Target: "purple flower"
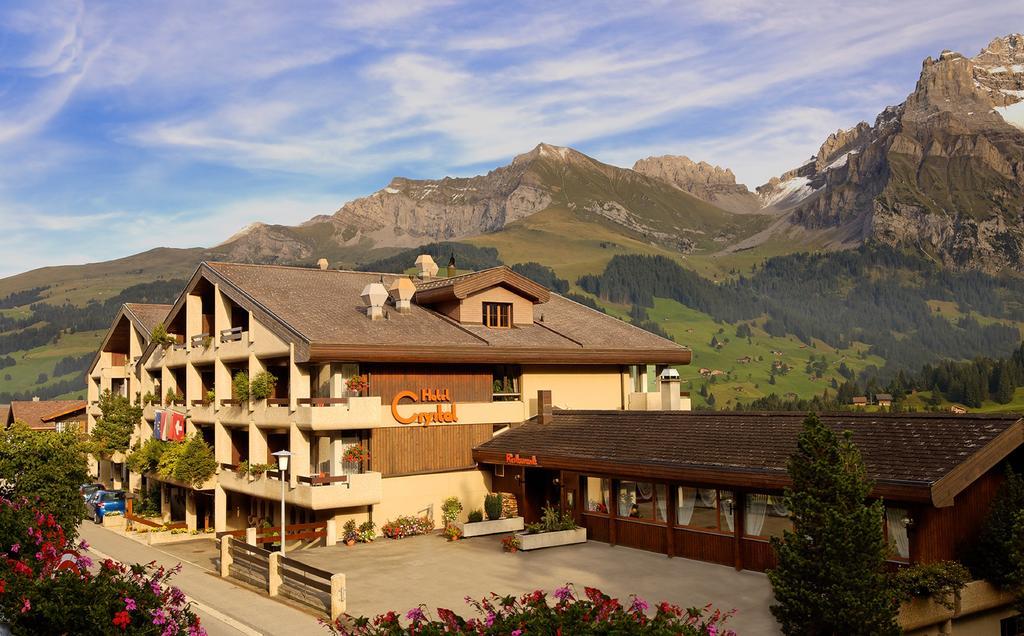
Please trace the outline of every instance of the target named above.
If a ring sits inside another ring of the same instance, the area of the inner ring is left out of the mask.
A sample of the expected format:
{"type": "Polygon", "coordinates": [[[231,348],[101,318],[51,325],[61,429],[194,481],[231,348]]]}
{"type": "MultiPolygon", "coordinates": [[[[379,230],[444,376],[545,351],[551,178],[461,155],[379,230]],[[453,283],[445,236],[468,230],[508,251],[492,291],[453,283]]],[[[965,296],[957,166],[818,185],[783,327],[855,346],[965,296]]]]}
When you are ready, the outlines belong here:
{"type": "Polygon", "coordinates": [[[157,609],[153,611],[153,618],[152,623],[155,625],[164,625],[166,622],[166,618],[162,609],[157,609]]]}
{"type": "Polygon", "coordinates": [[[564,602],[567,600],[572,598],[571,592],[567,585],[563,587],[558,588],[554,591],[554,595],[559,601],[564,602]]]}
{"type": "Polygon", "coordinates": [[[13,553],[18,553],[20,550],[20,543],[15,543],[11,545],[10,551],[13,553]]]}
{"type": "Polygon", "coordinates": [[[409,610],[406,615],[406,618],[411,621],[422,621],[426,620],[425,615],[421,607],[416,607],[409,610]]]}
{"type": "Polygon", "coordinates": [[[79,556],[76,561],[80,569],[90,569],[93,565],[93,560],[86,556],[79,556]]]}
{"type": "Polygon", "coordinates": [[[79,542],[79,546],[78,546],[80,550],[88,550],[90,546],[84,539],[79,542]]]}
{"type": "Polygon", "coordinates": [[[717,634],[717,628],[715,624],[711,624],[709,625],[708,626],[708,636],[716,636],[717,634]]]}
{"type": "Polygon", "coordinates": [[[646,601],[639,597],[634,597],[634,599],[630,609],[634,612],[645,612],[649,609],[649,605],[646,601]]]}
{"type": "Polygon", "coordinates": [[[129,597],[124,598],[125,606],[126,611],[136,611],[137,607],[135,600],[129,597]]]}
{"type": "Polygon", "coordinates": [[[496,617],[495,613],[493,611],[489,611],[486,619],[484,624],[488,627],[492,627],[495,621],[496,617]]]}
{"type": "Polygon", "coordinates": [[[518,629],[511,631],[511,636],[521,636],[522,634],[522,630],[518,629]]]}

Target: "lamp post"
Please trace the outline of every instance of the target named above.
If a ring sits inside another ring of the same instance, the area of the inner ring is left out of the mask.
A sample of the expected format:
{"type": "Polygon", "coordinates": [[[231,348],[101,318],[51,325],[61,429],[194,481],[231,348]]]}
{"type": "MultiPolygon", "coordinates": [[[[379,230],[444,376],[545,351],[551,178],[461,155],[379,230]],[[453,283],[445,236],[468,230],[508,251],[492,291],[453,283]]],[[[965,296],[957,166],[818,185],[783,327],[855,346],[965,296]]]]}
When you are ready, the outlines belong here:
{"type": "Polygon", "coordinates": [[[289,461],[292,454],[289,450],[281,450],[272,454],[277,460],[281,482],[281,491],[280,552],[283,557],[286,551],[285,531],[286,529],[285,503],[285,474],[288,469],[289,461]]]}

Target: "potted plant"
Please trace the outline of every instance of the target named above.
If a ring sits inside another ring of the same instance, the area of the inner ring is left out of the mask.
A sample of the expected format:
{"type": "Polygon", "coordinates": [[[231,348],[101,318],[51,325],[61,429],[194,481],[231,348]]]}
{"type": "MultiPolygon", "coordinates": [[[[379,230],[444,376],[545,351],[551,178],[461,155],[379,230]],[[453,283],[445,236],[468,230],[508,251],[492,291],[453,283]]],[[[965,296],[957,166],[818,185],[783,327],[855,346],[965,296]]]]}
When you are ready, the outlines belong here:
{"type": "Polygon", "coordinates": [[[216,399],[216,395],[215,390],[212,389],[205,392],[205,400],[204,405],[213,405],[216,399]]]}
{"type": "Polygon", "coordinates": [[[367,521],[359,525],[358,530],[358,539],[360,542],[367,543],[374,541],[376,534],[376,528],[374,522],[370,521],[367,521]]]}
{"type": "Polygon", "coordinates": [[[154,327],[151,336],[151,341],[164,349],[165,349],[176,343],[176,338],[168,332],[166,325],[163,322],[154,327]]]}
{"type": "Polygon", "coordinates": [[[262,371],[254,376],[250,382],[249,395],[252,399],[258,401],[268,399],[273,395],[275,386],[278,379],[267,371],[262,371]]]}
{"type": "Polygon", "coordinates": [[[463,508],[462,504],[457,497],[452,496],[445,499],[442,504],[441,508],[442,512],[442,517],[445,528],[451,526],[457,519],[463,508]]]}
{"type": "Polygon", "coordinates": [[[519,540],[519,549],[528,550],[587,542],[587,529],[577,527],[571,514],[561,512],[551,507],[545,507],[543,511],[541,522],[534,524],[527,524],[525,533],[516,534],[519,540]]]}
{"type": "Polygon", "coordinates": [[[508,552],[513,553],[517,552],[520,548],[520,541],[517,535],[513,535],[502,538],[502,544],[504,551],[508,552]]]}
{"type": "Polygon", "coordinates": [[[467,522],[460,525],[461,536],[467,538],[471,537],[520,531],[524,529],[524,519],[517,514],[505,515],[503,505],[504,497],[498,493],[493,493],[485,496],[484,505],[488,519],[484,520],[484,513],[480,510],[473,510],[467,516],[467,522]]]}
{"type": "Polygon", "coordinates": [[[241,403],[249,401],[250,389],[249,375],[244,371],[239,371],[233,376],[232,383],[232,388],[233,398],[241,403]]]}
{"type": "Polygon", "coordinates": [[[168,388],[165,395],[165,402],[167,406],[174,406],[176,402],[184,402],[184,395],[180,390],[176,390],[172,388],[168,388]]]}
{"type": "Polygon", "coordinates": [[[346,381],[346,388],[351,395],[357,397],[362,395],[368,391],[368,382],[360,376],[353,376],[346,381]]]}
{"type": "Polygon", "coordinates": [[[487,516],[488,520],[497,520],[501,518],[502,514],[502,498],[500,494],[492,493],[485,496],[484,505],[484,510],[487,516]]]}
{"type": "Polygon", "coordinates": [[[444,530],[442,531],[442,535],[449,541],[456,541],[460,539],[463,535],[462,531],[456,524],[451,524],[446,526],[444,530]]]}
{"type": "Polygon", "coordinates": [[[350,547],[355,544],[358,539],[357,528],[355,520],[350,519],[344,524],[343,531],[343,540],[346,546],[350,547]]]}
{"type": "Polygon", "coordinates": [[[369,460],[370,456],[367,450],[360,444],[354,444],[347,447],[342,456],[343,462],[355,464],[361,464],[365,461],[369,460]]]}
{"type": "Polygon", "coordinates": [[[467,516],[467,523],[478,523],[483,521],[483,511],[478,509],[470,511],[467,516]]]}

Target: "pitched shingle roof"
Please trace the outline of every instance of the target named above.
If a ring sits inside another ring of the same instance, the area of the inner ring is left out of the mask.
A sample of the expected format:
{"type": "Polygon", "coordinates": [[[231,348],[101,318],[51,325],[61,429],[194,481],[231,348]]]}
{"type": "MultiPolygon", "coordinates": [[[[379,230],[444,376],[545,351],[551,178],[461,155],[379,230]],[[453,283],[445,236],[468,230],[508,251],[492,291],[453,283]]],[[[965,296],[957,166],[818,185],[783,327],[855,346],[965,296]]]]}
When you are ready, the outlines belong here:
{"type": "Polygon", "coordinates": [[[153,329],[159,324],[165,320],[173,305],[159,304],[127,303],[124,306],[126,310],[134,316],[143,328],[143,337],[146,342],[150,339],[153,329]]]}
{"type": "Polygon", "coordinates": [[[442,289],[453,281],[465,285],[477,277],[485,281],[499,280],[507,274],[517,283],[534,289],[547,301],[534,304],[534,324],[507,329],[490,329],[474,325],[462,325],[429,307],[415,302],[408,314],[386,307],[388,319],[372,321],[366,317],[360,295],[366,284],[382,281],[388,287],[399,275],[265,265],[225,263],[207,263],[202,266],[242,294],[270,320],[277,321],[291,333],[290,340],[299,340],[310,347],[312,358],[320,346],[323,359],[339,353],[341,347],[371,349],[378,355],[404,351],[435,351],[438,359],[457,356],[480,356],[480,362],[493,354],[529,351],[554,358],[600,353],[619,362],[689,362],[689,351],[675,343],[547,291],[503,267],[437,281],[417,283],[418,291],[442,289]],[[664,357],[659,359],[651,358],[651,351],[664,357]]]}
{"type": "Polygon", "coordinates": [[[49,429],[54,427],[53,420],[80,410],[84,413],[87,403],[83,400],[41,400],[39,401],[12,401],[10,405],[11,415],[14,421],[19,421],[23,422],[33,429],[49,429]]]}
{"type": "MultiPolygon", "coordinates": [[[[540,465],[552,467],[586,464],[642,467],[667,476],[677,469],[691,475],[701,472],[742,475],[750,487],[763,480],[776,484],[788,481],[785,464],[794,451],[805,413],[726,413],[594,411],[555,411],[551,424],[541,424],[536,418],[497,436],[477,448],[474,454],[480,462],[510,453],[538,457],[540,465]]],[[[821,419],[836,432],[849,430],[864,459],[869,477],[879,484],[931,486],[1010,429],[1014,430],[1012,449],[1024,441],[1023,427],[1016,417],[974,417],[939,415],[842,414],[821,415],[821,419]]]]}

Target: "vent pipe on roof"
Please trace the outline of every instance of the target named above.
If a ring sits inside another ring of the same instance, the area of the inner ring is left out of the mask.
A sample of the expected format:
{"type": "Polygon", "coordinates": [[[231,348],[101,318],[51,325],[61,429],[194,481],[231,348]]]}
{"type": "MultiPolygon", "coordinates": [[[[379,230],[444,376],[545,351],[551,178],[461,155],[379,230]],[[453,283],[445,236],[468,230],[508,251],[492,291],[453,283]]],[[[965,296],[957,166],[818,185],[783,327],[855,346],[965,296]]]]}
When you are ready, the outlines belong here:
{"type": "Polygon", "coordinates": [[[361,298],[366,308],[366,314],[373,320],[384,319],[383,307],[388,298],[388,290],[380,283],[370,283],[364,287],[361,294],[361,298]]]}
{"type": "Polygon", "coordinates": [[[327,270],[329,266],[329,261],[325,258],[320,258],[317,262],[317,264],[320,270],[327,270]]]}
{"type": "Polygon", "coordinates": [[[416,290],[415,285],[412,280],[406,277],[399,277],[394,280],[388,289],[391,298],[396,308],[399,313],[408,313],[411,309],[411,302],[416,290]]]}
{"type": "Polygon", "coordinates": [[[415,263],[418,270],[419,279],[428,280],[436,276],[440,268],[429,254],[421,254],[416,258],[415,263]]]}
{"type": "Polygon", "coordinates": [[[681,410],[681,380],[678,371],[672,367],[666,367],[660,374],[661,409],[665,411],[676,411],[681,410]]]}

